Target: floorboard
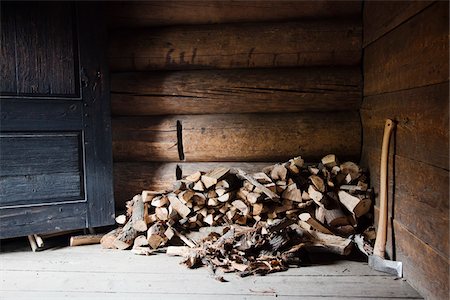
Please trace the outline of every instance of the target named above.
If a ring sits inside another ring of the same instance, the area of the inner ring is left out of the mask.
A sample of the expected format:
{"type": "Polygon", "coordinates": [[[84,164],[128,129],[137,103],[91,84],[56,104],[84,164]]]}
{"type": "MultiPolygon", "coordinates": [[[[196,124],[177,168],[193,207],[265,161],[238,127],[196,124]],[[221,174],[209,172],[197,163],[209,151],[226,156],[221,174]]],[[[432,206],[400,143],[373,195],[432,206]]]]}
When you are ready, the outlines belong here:
{"type": "Polygon", "coordinates": [[[367,263],[347,260],[329,261],[324,264],[290,269],[286,271],[265,276],[256,276],[240,278],[233,274],[223,275],[229,282],[222,283],[213,279],[206,268],[191,270],[179,265],[180,257],[169,257],[163,254],[148,256],[136,256],[128,251],[106,250],[97,245],[77,247],[66,247],[58,249],[50,249],[35,253],[28,251],[4,252],[0,254],[0,299],[58,299],[67,298],[90,299],[137,299],[145,297],[153,299],[210,299],[218,295],[221,299],[316,299],[320,298],[333,299],[421,299],[420,295],[405,281],[370,269],[367,263]]]}

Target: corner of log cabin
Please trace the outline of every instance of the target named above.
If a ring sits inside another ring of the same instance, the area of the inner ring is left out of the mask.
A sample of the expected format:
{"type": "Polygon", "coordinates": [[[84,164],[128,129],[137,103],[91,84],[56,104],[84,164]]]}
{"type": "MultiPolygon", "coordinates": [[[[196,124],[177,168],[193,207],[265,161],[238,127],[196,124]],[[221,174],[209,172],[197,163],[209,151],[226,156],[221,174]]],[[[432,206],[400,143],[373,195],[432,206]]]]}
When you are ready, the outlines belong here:
{"type": "MultiPolygon", "coordinates": [[[[432,1],[386,2],[366,1],[363,12],[364,42],[364,96],[360,111],[363,125],[363,139],[362,162],[371,172],[371,180],[376,195],[379,191],[379,162],[384,118],[390,118],[397,122],[396,130],[391,141],[389,164],[389,186],[388,190],[389,214],[392,225],[389,229],[388,252],[390,256],[404,262],[404,273],[407,280],[425,297],[431,299],[448,299],[449,263],[448,256],[449,248],[449,107],[448,38],[449,34],[448,21],[448,2],[432,1]]],[[[377,201],[375,211],[379,212],[377,201]]]]}
{"type": "MultiPolygon", "coordinates": [[[[308,160],[317,160],[320,156],[333,152],[340,158],[358,161],[370,171],[372,184],[376,195],[379,187],[379,163],[383,125],[386,118],[394,119],[398,125],[391,143],[389,163],[389,210],[391,219],[389,231],[388,255],[404,262],[404,276],[424,297],[442,299],[448,296],[448,243],[449,177],[448,136],[449,132],[448,97],[448,3],[437,1],[324,1],[179,1],[115,2],[108,5],[110,39],[108,53],[111,72],[111,86],[114,170],[116,206],[122,209],[124,202],[143,189],[166,190],[177,177],[220,165],[238,167],[250,172],[300,154],[308,160]]],[[[378,213],[378,198],[374,212],[378,213]]]]}

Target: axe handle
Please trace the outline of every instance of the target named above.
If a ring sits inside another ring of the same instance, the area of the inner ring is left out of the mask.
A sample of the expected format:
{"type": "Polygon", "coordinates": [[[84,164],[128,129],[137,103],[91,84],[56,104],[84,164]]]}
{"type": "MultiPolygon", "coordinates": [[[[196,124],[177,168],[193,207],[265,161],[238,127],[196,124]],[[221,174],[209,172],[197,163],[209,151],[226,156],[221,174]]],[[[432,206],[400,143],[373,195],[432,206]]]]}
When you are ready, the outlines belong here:
{"type": "Polygon", "coordinates": [[[379,256],[383,258],[385,257],[385,251],[387,236],[387,224],[388,212],[387,189],[387,176],[388,158],[390,137],[393,130],[396,124],[391,120],[387,119],[385,123],[383,139],[382,144],[381,159],[380,172],[380,191],[379,195],[380,203],[378,226],[375,245],[373,254],[379,256]]]}

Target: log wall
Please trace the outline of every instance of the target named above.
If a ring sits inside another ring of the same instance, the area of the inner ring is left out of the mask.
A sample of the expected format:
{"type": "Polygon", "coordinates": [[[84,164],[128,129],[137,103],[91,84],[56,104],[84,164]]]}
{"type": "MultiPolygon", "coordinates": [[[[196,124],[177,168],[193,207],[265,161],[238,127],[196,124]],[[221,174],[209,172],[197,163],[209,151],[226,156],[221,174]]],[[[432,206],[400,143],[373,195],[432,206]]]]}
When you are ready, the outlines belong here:
{"type": "Polygon", "coordinates": [[[207,169],[218,164],[237,166],[250,171],[260,170],[264,166],[300,155],[310,160],[315,160],[333,151],[342,159],[359,160],[361,148],[361,128],[359,110],[362,94],[362,78],[360,68],[362,36],[360,2],[311,1],[149,1],[145,2],[116,2],[108,4],[110,31],[109,57],[111,72],[113,146],[116,202],[118,209],[123,209],[124,202],[143,189],[166,189],[177,176],[186,175],[198,168],[207,169]]]}
{"type": "MultiPolygon", "coordinates": [[[[379,190],[379,168],[382,134],[385,118],[391,118],[397,122],[397,128],[391,141],[389,165],[389,211],[392,225],[389,230],[388,251],[392,258],[404,262],[404,273],[409,282],[425,297],[431,299],[448,299],[449,265],[449,118],[448,10],[448,2],[431,1],[385,2],[368,1],[364,3],[363,36],[364,58],[364,95],[361,111],[363,130],[363,144],[362,163],[370,169],[372,183],[376,194],[379,190]]],[[[378,200],[374,212],[378,212],[378,200]]]]}

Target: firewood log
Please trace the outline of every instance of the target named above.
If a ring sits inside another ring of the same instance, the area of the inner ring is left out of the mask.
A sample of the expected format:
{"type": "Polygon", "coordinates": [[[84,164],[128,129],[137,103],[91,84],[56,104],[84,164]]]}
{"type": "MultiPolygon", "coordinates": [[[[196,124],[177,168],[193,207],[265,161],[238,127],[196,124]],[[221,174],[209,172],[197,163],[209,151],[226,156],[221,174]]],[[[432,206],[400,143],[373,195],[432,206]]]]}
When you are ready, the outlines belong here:
{"type": "Polygon", "coordinates": [[[169,203],[168,198],[164,195],[156,197],[151,200],[151,206],[156,207],[162,207],[168,204],[169,203]]]}
{"type": "Polygon", "coordinates": [[[247,215],[249,212],[249,207],[241,200],[236,200],[231,203],[232,207],[233,206],[238,210],[244,215],[247,215]]]}
{"type": "Polygon", "coordinates": [[[296,184],[294,183],[292,184],[291,184],[283,191],[282,198],[285,199],[297,202],[302,202],[302,194],[300,189],[298,189],[296,184]]]}
{"type": "Polygon", "coordinates": [[[99,234],[90,234],[92,235],[87,235],[71,236],[70,241],[70,246],[76,246],[85,245],[96,244],[100,243],[100,242],[103,237],[103,235],[99,234]]]}
{"type": "Polygon", "coordinates": [[[118,228],[111,231],[104,235],[103,236],[100,240],[100,245],[101,243],[102,248],[107,249],[116,249],[116,247],[114,245],[114,241],[117,237],[118,234],[120,230],[119,228],[118,228]]]}
{"type": "Polygon", "coordinates": [[[152,201],[152,199],[158,196],[159,196],[165,192],[163,191],[149,191],[145,190],[141,192],[142,201],[145,203],[152,201]]]}
{"type": "Polygon", "coordinates": [[[308,233],[311,237],[310,243],[306,243],[306,250],[313,252],[327,252],[334,253],[340,255],[349,255],[351,252],[353,244],[351,240],[330,234],[325,234],[320,232],[314,231],[308,231],[308,233]]]}
{"type": "Polygon", "coordinates": [[[136,231],[142,232],[147,230],[147,224],[144,217],[145,213],[145,209],[143,200],[141,195],[137,195],[132,199],[134,200],[133,205],[133,210],[131,218],[132,226],[136,231]]]}
{"type": "Polygon", "coordinates": [[[316,189],[317,190],[323,193],[325,192],[325,185],[323,179],[316,175],[311,175],[309,178],[316,189]]]}
{"type": "Polygon", "coordinates": [[[176,212],[183,218],[187,217],[191,211],[186,205],[181,202],[175,194],[168,194],[167,196],[171,205],[176,212]]]}
{"type": "Polygon", "coordinates": [[[148,246],[148,241],[145,235],[140,235],[136,237],[133,244],[133,248],[141,247],[144,246],[148,246]]]}
{"type": "Polygon", "coordinates": [[[320,192],[316,190],[314,186],[310,185],[308,189],[308,194],[309,196],[316,204],[320,206],[324,204],[322,202],[323,196],[324,195],[320,192]]]}
{"type": "Polygon", "coordinates": [[[205,189],[203,182],[200,180],[196,182],[193,188],[193,190],[203,192],[205,189]]]}
{"type": "Polygon", "coordinates": [[[158,219],[159,220],[164,221],[168,220],[169,215],[168,210],[166,207],[158,207],[155,209],[155,213],[158,219]]]}
{"type": "Polygon", "coordinates": [[[316,218],[322,222],[334,227],[348,225],[350,224],[347,216],[345,215],[340,207],[335,207],[331,209],[326,209],[325,207],[319,206],[316,210],[316,218]],[[323,217],[323,221],[321,220],[323,217]]]}
{"type": "Polygon", "coordinates": [[[322,164],[326,167],[331,168],[337,165],[337,160],[335,155],[333,154],[329,154],[321,159],[322,164]]]}
{"type": "Polygon", "coordinates": [[[281,180],[283,181],[286,180],[287,172],[287,170],[285,166],[280,164],[278,164],[274,166],[270,173],[270,176],[274,181],[281,180]]]}
{"type": "Polygon", "coordinates": [[[299,218],[300,220],[305,222],[310,225],[315,229],[321,232],[328,234],[332,234],[332,232],[317,220],[312,217],[309,213],[303,213],[299,215],[299,218]]]}
{"type": "Polygon", "coordinates": [[[257,180],[259,183],[264,184],[272,183],[272,181],[270,177],[268,176],[263,172],[260,172],[252,174],[253,178],[257,180]]]}
{"type": "Polygon", "coordinates": [[[261,194],[260,193],[250,192],[249,194],[248,192],[246,199],[249,203],[254,204],[261,198],[261,194]]]}
{"type": "Polygon", "coordinates": [[[232,194],[233,193],[229,192],[222,195],[223,196],[218,197],[218,201],[224,203],[222,202],[226,202],[232,199],[232,194]]]}
{"type": "Polygon", "coordinates": [[[338,195],[339,197],[340,202],[347,208],[349,212],[353,213],[356,217],[359,217],[367,213],[370,209],[371,204],[371,200],[367,198],[362,199],[358,197],[351,195],[348,193],[344,191],[339,191],[338,195]]]}
{"type": "Polygon", "coordinates": [[[184,178],[187,180],[191,182],[195,182],[195,183],[199,181],[202,175],[200,171],[198,171],[184,178]]]}
{"type": "Polygon", "coordinates": [[[264,194],[265,194],[271,199],[275,201],[279,200],[279,196],[275,193],[270,190],[261,184],[256,180],[254,178],[247,174],[242,170],[238,168],[235,171],[237,176],[240,178],[248,180],[251,183],[256,187],[259,187],[264,194]]]}
{"type": "Polygon", "coordinates": [[[352,162],[346,162],[340,165],[340,169],[343,174],[350,175],[351,179],[352,180],[353,180],[357,179],[360,175],[360,170],[359,166],[352,162]]]}
{"type": "Polygon", "coordinates": [[[311,174],[316,175],[318,174],[320,170],[317,168],[312,166],[308,166],[308,169],[311,174]]]}
{"type": "Polygon", "coordinates": [[[214,185],[221,179],[226,175],[229,173],[230,169],[221,167],[217,168],[210,172],[206,174],[201,176],[201,180],[203,183],[206,189],[208,189],[214,185]]]}
{"type": "Polygon", "coordinates": [[[122,214],[118,216],[115,219],[115,220],[117,224],[123,225],[125,224],[127,220],[125,215],[122,214]]]}

